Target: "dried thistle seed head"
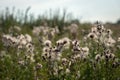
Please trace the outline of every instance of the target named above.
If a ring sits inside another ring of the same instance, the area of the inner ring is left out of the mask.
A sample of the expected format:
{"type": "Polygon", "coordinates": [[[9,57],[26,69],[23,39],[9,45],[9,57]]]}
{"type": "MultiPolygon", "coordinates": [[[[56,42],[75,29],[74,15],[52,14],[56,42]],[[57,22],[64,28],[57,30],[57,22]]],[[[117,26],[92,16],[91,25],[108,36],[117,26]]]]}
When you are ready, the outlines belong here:
{"type": "Polygon", "coordinates": [[[45,39],[44,44],[46,47],[51,47],[52,44],[50,40],[46,40],[45,39]]]}
{"type": "Polygon", "coordinates": [[[29,34],[25,34],[25,38],[27,42],[32,42],[32,39],[30,35],[29,34]]]}
{"type": "Polygon", "coordinates": [[[49,54],[48,59],[52,59],[52,56],[50,55],[49,54]]]}
{"type": "Polygon", "coordinates": [[[105,49],[104,54],[104,55],[109,54],[111,53],[110,49],[105,49]]]}
{"type": "Polygon", "coordinates": [[[97,62],[101,59],[101,55],[99,54],[98,53],[95,57],[95,59],[97,62]]]}
{"type": "Polygon", "coordinates": [[[86,61],[87,59],[87,57],[86,56],[82,56],[83,61],[86,61]]]}
{"type": "Polygon", "coordinates": [[[68,60],[66,58],[62,58],[62,61],[65,62],[68,60]]]}
{"type": "Polygon", "coordinates": [[[112,53],[110,53],[109,58],[110,58],[114,60],[115,59],[115,55],[112,53]]]}
{"type": "Polygon", "coordinates": [[[43,54],[42,56],[42,59],[45,60],[46,60],[46,58],[43,54]]]}
{"type": "Polygon", "coordinates": [[[82,47],[81,50],[84,56],[88,56],[89,52],[89,48],[87,47],[82,47]]]}
{"type": "Polygon", "coordinates": [[[72,43],[73,46],[79,46],[80,42],[77,40],[73,40],[72,43]]]}
{"type": "Polygon", "coordinates": [[[42,64],[38,63],[37,62],[36,68],[37,70],[42,68],[42,64]]]}
{"type": "Polygon", "coordinates": [[[109,54],[106,54],[105,57],[107,59],[109,59],[109,54]]]}
{"type": "Polygon", "coordinates": [[[100,24],[99,26],[98,24],[97,29],[97,31],[100,31],[102,29],[100,24]]]}
{"type": "Polygon", "coordinates": [[[112,33],[113,32],[109,29],[106,30],[108,31],[106,31],[108,35],[111,35],[112,33]]]}
{"type": "Polygon", "coordinates": [[[43,49],[43,53],[46,53],[50,51],[51,50],[47,47],[44,47],[43,49]]]}
{"type": "Polygon", "coordinates": [[[25,61],[21,59],[21,60],[18,61],[18,64],[24,66],[25,65],[25,61]]]}
{"type": "Polygon", "coordinates": [[[110,35],[109,37],[104,39],[104,42],[105,46],[112,47],[113,47],[116,42],[110,35]]]}
{"type": "Polygon", "coordinates": [[[70,69],[67,68],[65,72],[67,73],[65,74],[69,74],[70,73],[70,69]]]}
{"type": "Polygon", "coordinates": [[[96,34],[94,33],[89,33],[87,37],[91,39],[97,39],[98,38],[96,34]]]}
{"type": "Polygon", "coordinates": [[[66,44],[67,42],[68,41],[63,41],[63,44],[66,44]]]}
{"type": "Polygon", "coordinates": [[[73,52],[79,52],[81,50],[79,46],[73,46],[73,50],[72,48],[73,52]]]}
{"type": "Polygon", "coordinates": [[[116,68],[120,65],[119,62],[115,62],[117,61],[113,62],[112,67],[115,68],[116,68]]]}
{"type": "Polygon", "coordinates": [[[97,32],[97,28],[96,27],[92,27],[91,30],[92,33],[96,33],[97,32]]]}
{"type": "Polygon", "coordinates": [[[120,37],[118,37],[117,41],[120,42],[120,37]]]}
{"type": "Polygon", "coordinates": [[[67,65],[68,60],[66,58],[62,58],[62,63],[63,65],[67,65]]]}

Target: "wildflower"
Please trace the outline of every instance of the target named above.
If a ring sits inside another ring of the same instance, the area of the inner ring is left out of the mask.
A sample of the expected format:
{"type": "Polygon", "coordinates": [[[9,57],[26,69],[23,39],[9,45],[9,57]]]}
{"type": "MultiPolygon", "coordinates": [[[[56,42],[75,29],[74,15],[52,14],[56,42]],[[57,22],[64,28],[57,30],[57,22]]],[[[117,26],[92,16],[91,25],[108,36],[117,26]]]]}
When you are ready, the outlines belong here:
{"type": "Polygon", "coordinates": [[[64,47],[65,49],[69,49],[70,45],[70,41],[72,41],[67,37],[65,37],[61,40],[63,40],[64,47]]]}
{"type": "Polygon", "coordinates": [[[27,55],[27,58],[30,59],[31,62],[35,62],[34,55],[33,54],[31,55],[27,55]]]}
{"type": "Polygon", "coordinates": [[[76,24],[71,24],[69,27],[70,32],[73,38],[73,39],[77,39],[76,38],[78,34],[77,31],[78,33],[78,25],[76,24]]]}
{"type": "Polygon", "coordinates": [[[91,39],[97,39],[98,38],[96,34],[94,33],[89,33],[87,37],[91,39]]]}
{"type": "Polygon", "coordinates": [[[28,53],[29,52],[33,53],[34,49],[34,47],[31,43],[27,43],[26,45],[26,49],[28,53]]]}
{"type": "Polygon", "coordinates": [[[94,25],[97,27],[97,31],[100,32],[105,29],[104,28],[104,27],[101,23],[97,23],[97,25],[94,25]]]}
{"type": "Polygon", "coordinates": [[[115,46],[113,45],[117,42],[111,37],[109,37],[104,40],[104,44],[109,47],[115,46]]]}
{"type": "Polygon", "coordinates": [[[91,30],[92,33],[97,33],[97,28],[96,27],[92,27],[91,30]]]}
{"type": "Polygon", "coordinates": [[[65,72],[67,73],[65,74],[69,74],[70,72],[71,71],[67,68],[65,72]]]}
{"type": "Polygon", "coordinates": [[[111,53],[109,53],[105,55],[106,59],[114,59],[115,57],[115,55],[111,53]]]}
{"type": "Polygon", "coordinates": [[[61,53],[58,53],[56,56],[56,60],[59,61],[61,60],[61,55],[62,57],[61,53]]]}
{"type": "Polygon", "coordinates": [[[46,40],[45,42],[44,40],[44,45],[47,47],[51,47],[52,45],[51,41],[50,40],[46,40]]]}
{"type": "Polygon", "coordinates": [[[117,41],[120,42],[120,38],[119,36],[117,41]]]}
{"type": "Polygon", "coordinates": [[[112,66],[112,68],[118,68],[116,67],[120,66],[120,63],[117,58],[113,63],[112,66]]]}
{"type": "Polygon", "coordinates": [[[81,54],[77,54],[72,57],[76,60],[81,58],[82,57],[81,54]]]}
{"type": "Polygon", "coordinates": [[[2,37],[2,41],[4,44],[4,46],[10,46],[11,44],[11,36],[9,35],[3,35],[2,37]]]}
{"type": "Polygon", "coordinates": [[[97,62],[101,59],[101,55],[99,54],[98,53],[95,57],[95,59],[97,62]]]}
{"type": "Polygon", "coordinates": [[[77,40],[73,40],[72,43],[73,46],[79,46],[80,42],[77,40]]]}
{"type": "Polygon", "coordinates": [[[22,33],[21,35],[17,36],[17,40],[18,38],[21,42],[21,40],[26,38],[25,37],[22,33]]]}
{"type": "Polygon", "coordinates": [[[66,58],[62,58],[62,63],[63,65],[67,65],[68,60],[66,58]]]}
{"type": "Polygon", "coordinates": [[[39,36],[40,31],[41,33],[40,27],[33,27],[32,33],[35,35],[39,36]]]}
{"type": "Polygon", "coordinates": [[[32,42],[32,39],[30,35],[29,34],[25,34],[25,38],[27,42],[32,42]]]}
{"type": "Polygon", "coordinates": [[[18,61],[18,64],[24,66],[25,65],[25,61],[21,59],[21,60],[18,61]]]}
{"type": "Polygon", "coordinates": [[[23,39],[18,43],[21,45],[26,45],[27,43],[28,42],[24,39],[23,39]]]}
{"type": "Polygon", "coordinates": [[[81,48],[84,55],[87,56],[89,53],[89,48],[87,47],[83,47],[81,48]]]}
{"type": "Polygon", "coordinates": [[[73,46],[72,50],[75,54],[76,53],[80,52],[81,48],[78,46],[73,46]]]}
{"type": "Polygon", "coordinates": [[[55,26],[54,30],[55,28],[55,33],[58,34],[60,32],[58,28],[58,26],[55,26]]]}
{"type": "Polygon", "coordinates": [[[37,70],[42,68],[42,64],[38,63],[37,62],[36,68],[37,70]]]}
{"type": "Polygon", "coordinates": [[[42,55],[43,59],[50,58],[51,55],[49,53],[45,52],[43,52],[42,55]]]}
{"type": "Polygon", "coordinates": [[[56,40],[57,47],[60,46],[64,45],[63,42],[63,40],[61,39],[57,41],[56,40]]]}
{"type": "Polygon", "coordinates": [[[109,29],[107,29],[107,34],[110,35],[112,34],[112,31],[109,29]]]}
{"type": "Polygon", "coordinates": [[[82,55],[81,58],[83,61],[87,61],[86,60],[88,56],[84,55],[82,55]]]}

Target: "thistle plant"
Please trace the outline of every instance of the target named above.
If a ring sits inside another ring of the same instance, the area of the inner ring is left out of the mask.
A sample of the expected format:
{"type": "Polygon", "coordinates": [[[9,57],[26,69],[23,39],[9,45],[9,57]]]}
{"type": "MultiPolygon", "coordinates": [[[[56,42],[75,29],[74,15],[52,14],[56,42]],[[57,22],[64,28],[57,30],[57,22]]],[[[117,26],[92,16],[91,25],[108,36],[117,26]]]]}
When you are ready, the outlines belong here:
{"type": "Polygon", "coordinates": [[[27,80],[25,79],[34,80],[119,80],[120,78],[120,48],[120,38],[115,38],[112,33],[113,33],[111,29],[106,28],[102,23],[95,23],[97,24],[93,24],[93,26],[83,37],[79,37],[79,26],[76,24],[71,24],[70,26],[66,27],[66,30],[71,30],[67,32],[64,31],[62,32],[66,34],[59,35],[60,31],[59,31],[58,27],[56,27],[52,28],[47,25],[43,25],[41,26],[35,27],[31,30],[31,34],[25,33],[22,32],[22,27],[20,28],[14,27],[9,29],[9,30],[8,34],[2,33],[0,37],[1,37],[0,64],[1,65],[0,70],[0,79],[7,80],[11,79],[20,80],[27,80]],[[15,32],[14,34],[14,30],[16,30],[15,32]]]}

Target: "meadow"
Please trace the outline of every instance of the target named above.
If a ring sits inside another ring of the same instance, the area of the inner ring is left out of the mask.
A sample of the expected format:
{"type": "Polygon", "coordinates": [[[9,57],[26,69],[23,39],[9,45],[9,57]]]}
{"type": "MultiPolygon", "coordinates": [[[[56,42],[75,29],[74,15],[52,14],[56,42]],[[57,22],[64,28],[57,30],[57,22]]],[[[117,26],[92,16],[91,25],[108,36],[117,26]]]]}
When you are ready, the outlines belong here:
{"type": "Polygon", "coordinates": [[[45,15],[41,15],[36,18],[35,18],[33,14],[28,14],[30,8],[27,8],[26,11],[21,11],[13,9],[12,12],[7,7],[6,10],[0,12],[0,80],[120,80],[120,31],[119,33],[120,27],[120,23],[119,19],[118,22],[114,23],[103,23],[99,21],[97,21],[94,23],[81,23],[78,19],[72,18],[65,10],[61,16],[58,9],[54,14],[45,15]]]}

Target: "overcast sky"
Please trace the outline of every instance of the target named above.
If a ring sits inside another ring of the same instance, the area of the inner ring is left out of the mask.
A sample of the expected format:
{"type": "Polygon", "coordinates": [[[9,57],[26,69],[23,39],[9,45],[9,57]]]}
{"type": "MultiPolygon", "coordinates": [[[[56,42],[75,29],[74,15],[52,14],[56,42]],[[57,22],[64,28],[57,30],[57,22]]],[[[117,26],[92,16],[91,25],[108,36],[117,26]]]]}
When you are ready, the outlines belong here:
{"type": "Polygon", "coordinates": [[[50,11],[48,10],[50,9],[54,10],[59,8],[60,10],[65,9],[66,9],[69,14],[69,12],[71,13],[76,17],[82,21],[91,21],[93,22],[97,20],[104,22],[108,21],[112,22],[116,22],[119,18],[120,20],[120,0],[0,0],[0,10],[2,10],[6,8],[4,7],[8,7],[12,9],[14,6],[17,9],[25,10],[26,8],[30,6],[31,7],[30,12],[36,14],[34,15],[42,14],[46,11],[50,11]]]}

